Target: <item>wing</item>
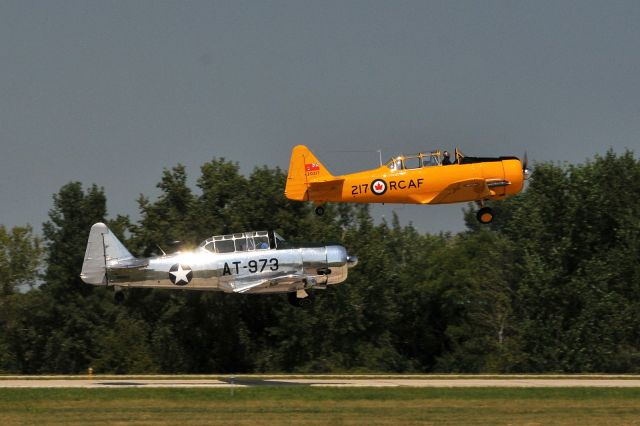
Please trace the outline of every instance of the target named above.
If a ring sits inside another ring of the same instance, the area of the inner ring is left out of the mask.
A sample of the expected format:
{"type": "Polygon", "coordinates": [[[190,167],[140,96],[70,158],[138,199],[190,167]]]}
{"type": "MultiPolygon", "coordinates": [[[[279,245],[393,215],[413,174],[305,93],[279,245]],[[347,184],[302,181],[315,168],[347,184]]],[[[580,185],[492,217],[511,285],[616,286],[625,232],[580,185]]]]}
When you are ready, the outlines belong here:
{"type": "Polygon", "coordinates": [[[491,191],[485,179],[478,178],[474,179],[469,179],[452,183],[438,194],[427,203],[433,204],[448,203],[470,201],[487,198],[491,195],[491,191]]]}
{"type": "MultiPolygon", "coordinates": [[[[299,284],[315,284],[315,278],[311,276],[303,274],[291,274],[283,276],[270,278],[255,279],[236,281],[233,285],[233,291],[237,293],[250,293],[257,292],[260,290],[273,287],[278,287],[295,286],[299,284]]],[[[291,291],[296,290],[292,288],[291,291]]]]}

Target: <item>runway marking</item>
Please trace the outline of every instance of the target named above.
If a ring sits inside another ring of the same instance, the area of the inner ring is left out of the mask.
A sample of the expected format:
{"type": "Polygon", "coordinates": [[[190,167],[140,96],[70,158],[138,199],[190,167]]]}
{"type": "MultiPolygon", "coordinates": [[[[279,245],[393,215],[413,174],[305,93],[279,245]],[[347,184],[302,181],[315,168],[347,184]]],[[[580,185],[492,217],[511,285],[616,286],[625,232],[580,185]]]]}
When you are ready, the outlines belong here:
{"type": "Polygon", "coordinates": [[[0,378],[0,388],[221,388],[263,386],[300,386],[323,387],[410,387],[455,388],[507,387],[516,388],[563,388],[582,387],[605,388],[640,388],[640,378],[608,378],[604,376],[596,378],[509,378],[505,379],[487,378],[399,378],[321,378],[315,377],[307,378],[280,376],[276,378],[259,378],[248,376],[228,377],[217,379],[174,379],[166,378],[158,379],[130,378],[114,379],[92,378],[39,378],[35,376],[27,378],[0,378]]]}

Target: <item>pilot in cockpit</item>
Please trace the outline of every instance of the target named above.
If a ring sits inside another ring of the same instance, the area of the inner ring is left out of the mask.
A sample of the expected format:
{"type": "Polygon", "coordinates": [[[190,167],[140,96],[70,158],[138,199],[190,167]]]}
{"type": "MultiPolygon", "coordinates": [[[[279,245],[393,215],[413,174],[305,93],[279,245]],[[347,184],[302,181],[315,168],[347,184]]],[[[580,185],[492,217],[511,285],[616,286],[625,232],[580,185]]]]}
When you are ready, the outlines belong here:
{"type": "Polygon", "coordinates": [[[443,153],[443,156],[442,165],[449,165],[453,164],[451,161],[449,152],[445,150],[443,153]]]}

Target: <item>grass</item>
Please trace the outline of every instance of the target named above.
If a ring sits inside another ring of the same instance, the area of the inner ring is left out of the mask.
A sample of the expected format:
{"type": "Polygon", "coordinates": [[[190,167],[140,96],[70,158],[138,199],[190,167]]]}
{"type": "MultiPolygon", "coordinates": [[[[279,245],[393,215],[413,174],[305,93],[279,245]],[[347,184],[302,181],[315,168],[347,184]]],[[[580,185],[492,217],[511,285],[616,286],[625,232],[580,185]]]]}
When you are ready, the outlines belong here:
{"type": "Polygon", "coordinates": [[[565,424],[569,425],[640,424],[640,388],[537,388],[533,389],[511,388],[315,388],[305,386],[221,389],[140,389],[136,388],[116,389],[0,389],[0,425],[34,424],[125,424],[130,425],[167,424],[184,426],[206,424],[266,425],[283,424],[389,425],[394,424],[467,424],[472,425],[495,424],[565,424]]]}

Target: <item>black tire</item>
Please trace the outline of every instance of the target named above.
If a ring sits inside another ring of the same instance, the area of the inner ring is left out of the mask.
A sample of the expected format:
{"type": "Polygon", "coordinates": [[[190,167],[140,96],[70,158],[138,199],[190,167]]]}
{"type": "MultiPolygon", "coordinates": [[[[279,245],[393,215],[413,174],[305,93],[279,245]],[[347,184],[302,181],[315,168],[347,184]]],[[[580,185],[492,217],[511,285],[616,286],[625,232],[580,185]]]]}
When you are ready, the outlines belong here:
{"type": "Polygon", "coordinates": [[[323,206],[317,206],[315,209],[315,214],[319,216],[323,216],[325,212],[325,210],[323,206]]]}
{"type": "Polygon", "coordinates": [[[114,300],[117,305],[122,304],[125,300],[125,295],[124,291],[120,291],[115,291],[114,294],[114,300]]]}
{"type": "Polygon", "coordinates": [[[309,291],[307,291],[308,296],[304,298],[298,298],[296,292],[290,292],[287,294],[289,303],[293,306],[299,308],[308,308],[313,305],[315,298],[315,294],[309,291]]]}
{"type": "Polygon", "coordinates": [[[488,224],[492,222],[494,217],[494,214],[492,209],[488,207],[483,207],[477,211],[476,216],[477,220],[482,224],[488,224]]]}

